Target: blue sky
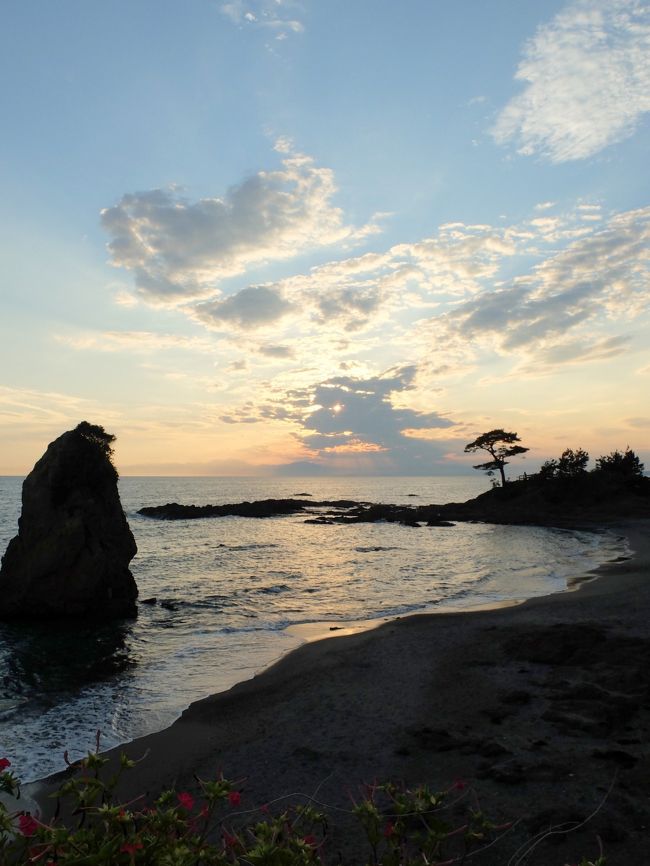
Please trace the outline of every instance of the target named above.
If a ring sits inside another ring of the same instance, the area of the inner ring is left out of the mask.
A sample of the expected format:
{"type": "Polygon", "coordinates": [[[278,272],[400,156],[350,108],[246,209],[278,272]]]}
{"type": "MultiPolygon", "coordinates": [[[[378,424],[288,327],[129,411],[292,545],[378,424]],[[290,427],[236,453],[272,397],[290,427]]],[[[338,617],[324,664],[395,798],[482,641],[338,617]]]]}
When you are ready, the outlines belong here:
{"type": "Polygon", "coordinates": [[[0,382],[0,473],[26,473],[51,439],[84,417],[118,434],[117,464],[124,474],[447,473],[466,469],[463,445],[485,429],[515,429],[531,449],[524,469],[568,447],[585,447],[595,456],[629,444],[650,461],[648,114],[650,110],[650,4],[641,0],[414,2],[270,0],[120,2],[7,0],[0,28],[2,76],[2,376],[0,382]]]}

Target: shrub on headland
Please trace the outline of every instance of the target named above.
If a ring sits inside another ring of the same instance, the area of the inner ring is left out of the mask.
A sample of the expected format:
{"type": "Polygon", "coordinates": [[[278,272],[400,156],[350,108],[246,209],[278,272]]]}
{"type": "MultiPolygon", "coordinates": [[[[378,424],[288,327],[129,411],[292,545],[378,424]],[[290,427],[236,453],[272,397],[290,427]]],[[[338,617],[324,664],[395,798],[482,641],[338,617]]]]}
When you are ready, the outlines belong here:
{"type": "Polygon", "coordinates": [[[626,478],[638,478],[643,477],[644,471],[644,465],[634,451],[627,447],[624,453],[615,451],[608,455],[599,457],[596,463],[595,472],[601,472],[608,473],[626,478]]]}
{"type": "MultiPolygon", "coordinates": [[[[123,754],[117,774],[105,782],[100,771],[109,761],[93,752],[75,765],[78,775],[65,781],[56,795],[59,802],[67,801],[67,820],[45,822],[27,812],[10,812],[0,800],[0,866],[25,866],[38,863],[44,866],[101,866],[147,864],[171,866],[307,866],[341,861],[327,846],[330,820],[314,797],[301,796],[302,802],[271,813],[283,798],[262,807],[242,810],[240,787],[223,778],[212,781],[197,780],[198,792],[166,790],[150,805],[141,798],[129,803],[115,802],[114,791],[122,773],[136,764],[123,754]]],[[[365,786],[362,795],[349,811],[357,818],[366,841],[370,866],[451,866],[482,850],[494,847],[513,825],[495,826],[480,810],[475,793],[459,780],[443,791],[435,791],[424,785],[412,788],[391,784],[365,786]]],[[[0,758],[0,791],[13,797],[20,797],[19,783],[7,758],[0,758]]],[[[602,855],[595,861],[583,859],[578,866],[605,866],[602,855]]],[[[527,854],[537,845],[533,839],[527,854]]]]}
{"type": "Polygon", "coordinates": [[[525,480],[528,485],[538,488],[547,500],[581,503],[590,505],[638,497],[647,500],[650,495],[650,478],[644,477],[644,465],[636,454],[628,447],[624,452],[616,451],[598,458],[593,469],[587,470],[589,454],[581,449],[566,449],[558,459],[546,461],[536,475],[527,476],[525,480]]]}
{"type": "Polygon", "coordinates": [[[576,478],[586,473],[586,469],[589,458],[589,454],[581,448],[575,450],[567,448],[558,459],[552,459],[545,462],[540,469],[540,476],[545,479],[552,478],[576,478]]]}
{"type": "MultiPolygon", "coordinates": [[[[617,450],[608,455],[599,457],[596,461],[595,467],[589,474],[593,476],[607,476],[611,480],[615,478],[628,481],[644,478],[644,465],[634,451],[627,447],[625,451],[621,452],[617,450]]],[[[584,478],[587,474],[587,466],[589,459],[589,454],[580,448],[575,450],[567,448],[558,459],[547,460],[542,466],[538,475],[529,477],[538,477],[542,480],[557,479],[569,479],[584,478]]]]}

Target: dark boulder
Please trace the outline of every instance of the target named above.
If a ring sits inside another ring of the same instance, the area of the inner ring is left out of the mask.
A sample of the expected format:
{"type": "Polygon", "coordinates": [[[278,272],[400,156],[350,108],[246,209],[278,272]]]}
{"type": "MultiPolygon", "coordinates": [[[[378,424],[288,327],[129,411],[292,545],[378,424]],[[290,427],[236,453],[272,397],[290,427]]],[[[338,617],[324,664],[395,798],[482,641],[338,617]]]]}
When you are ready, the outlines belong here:
{"type": "Polygon", "coordinates": [[[10,542],[0,568],[0,619],[44,619],[78,617],[107,618],[136,615],[137,587],[128,566],[137,549],[120,502],[117,486],[118,476],[111,459],[113,437],[98,426],[83,422],[73,430],[65,433],[49,445],[46,452],[22,484],[22,508],[18,535],[10,542]]]}

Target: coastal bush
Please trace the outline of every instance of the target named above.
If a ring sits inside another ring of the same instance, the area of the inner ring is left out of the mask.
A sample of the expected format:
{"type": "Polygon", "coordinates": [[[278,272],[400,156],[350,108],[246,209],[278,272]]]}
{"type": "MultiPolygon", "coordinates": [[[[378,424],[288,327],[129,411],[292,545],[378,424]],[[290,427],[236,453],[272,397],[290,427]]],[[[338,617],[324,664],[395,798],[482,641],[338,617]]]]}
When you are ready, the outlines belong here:
{"type": "Polygon", "coordinates": [[[644,472],[644,465],[634,451],[627,447],[625,452],[614,451],[608,455],[600,457],[596,462],[596,471],[608,473],[626,478],[639,478],[643,476],[644,472]]]}
{"type": "MultiPolygon", "coordinates": [[[[302,796],[301,801],[273,811],[285,798],[257,808],[245,808],[240,785],[221,777],[210,782],[197,779],[195,792],[166,790],[151,804],[140,798],[128,803],[117,802],[114,792],[122,774],[137,763],[122,754],[118,770],[106,780],[102,778],[108,760],[95,752],[73,765],[73,774],[58,789],[56,815],[66,814],[48,821],[24,811],[10,811],[0,799],[0,866],[26,866],[31,863],[46,866],[132,866],[148,864],[175,866],[321,866],[341,860],[336,851],[327,851],[331,821],[315,798],[302,796]]],[[[412,788],[391,783],[366,785],[348,812],[357,818],[367,842],[369,866],[446,866],[464,862],[469,855],[494,846],[511,828],[512,824],[495,825],[481,811],[474,791],[459,780],[439,792],[424,785],[412,788]]],[[[18,799],[21,790],[8,758],[0,758],[0,791],[18,799]]],[[[577,866],[604,866],[604,858],[593,861],[583,859],[577,866]]]]}
{"type": "Polygon", "coordinates": [[[587,466],[589,459],[589,454],[581,448],[575,449],[566,449],[559,458],[549,459],[543,463],[537,475],[528,476],[528,479],[538,479],[544,481],[551,479],[569,479],[584,478],[589,474],[593,478],[600,476],[608,477],[610,481],[616,480],[623,481],[642,478],[644,474],[644,465],[632,449],[628,447],[622,452],[616,450],[609,454],[597,458],[595,466],[588,474],[587,466]]]}
{"type": "Polygon", "coordinates": [[[589,459],[589,453],[580,448],[575,450],[571,449],[566,449],[557,460],[553,459],[546,461],[541,467],[539,474],[543,479],[554,478],[572,479],[581,476],[586,473],[586,469],[589,459]]]}

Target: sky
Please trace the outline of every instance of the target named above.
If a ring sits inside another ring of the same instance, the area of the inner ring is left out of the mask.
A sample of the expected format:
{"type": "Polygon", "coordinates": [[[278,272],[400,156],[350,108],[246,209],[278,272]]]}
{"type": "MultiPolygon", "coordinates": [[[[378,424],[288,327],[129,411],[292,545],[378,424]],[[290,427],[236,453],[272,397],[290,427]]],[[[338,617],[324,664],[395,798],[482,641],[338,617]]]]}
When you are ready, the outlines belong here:
{"type": "Polygon", "coordinates": [[[530,452],[510,465],[511,474],[533,470],[568,447],[582,447],[595,457],[630,445],[650,467],[650,0],[490,0],[144,0],[5,0],[0,10],[1,138],[0,474],[26,474],[55,437],[85,419],[116,434],[116,465],[123,475],[429,475],[473,472],[465,444],[494,427],[516,432],[530,452]]]}

